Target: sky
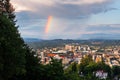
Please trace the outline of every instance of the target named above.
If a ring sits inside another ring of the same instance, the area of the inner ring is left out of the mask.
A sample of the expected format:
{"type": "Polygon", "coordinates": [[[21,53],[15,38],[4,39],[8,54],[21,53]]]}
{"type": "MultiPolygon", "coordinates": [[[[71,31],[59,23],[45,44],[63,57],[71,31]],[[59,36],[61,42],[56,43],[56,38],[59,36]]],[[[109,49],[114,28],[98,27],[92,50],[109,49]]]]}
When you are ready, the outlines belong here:
{"type": "Polygon", "coordinates": [[[19,31],[22,37],[25,38],[30,38],[49,39],[120,39],[120,0],[11,0],[11,2],[13,5],[15,9],[15,12],[17,21],[17,25],[19,25],[19,31]]]}

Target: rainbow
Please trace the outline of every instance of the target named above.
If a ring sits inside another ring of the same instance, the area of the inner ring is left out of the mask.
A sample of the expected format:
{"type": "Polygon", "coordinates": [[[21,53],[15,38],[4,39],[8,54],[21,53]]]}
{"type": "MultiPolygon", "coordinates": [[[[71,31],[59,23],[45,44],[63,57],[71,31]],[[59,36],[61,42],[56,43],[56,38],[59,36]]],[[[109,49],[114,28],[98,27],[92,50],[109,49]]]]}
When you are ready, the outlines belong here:
{"type": "Polygon", "coordinates": [[[46,35],[48,33],[51,25],[52,20],[52,16],[48,16],[47,25],[46,23],[45,31],[46,35]]]}

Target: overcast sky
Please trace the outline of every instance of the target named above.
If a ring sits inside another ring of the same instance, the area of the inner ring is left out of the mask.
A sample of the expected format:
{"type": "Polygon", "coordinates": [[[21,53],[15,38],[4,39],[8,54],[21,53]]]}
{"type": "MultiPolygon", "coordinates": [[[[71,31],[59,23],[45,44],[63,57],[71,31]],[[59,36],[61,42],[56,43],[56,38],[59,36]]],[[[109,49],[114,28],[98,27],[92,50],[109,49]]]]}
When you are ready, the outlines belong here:
{"type": "Polygon", "coordinates": [[[120,0],[11,0],[12,3],[16,10],[15,12],[16,14],[16,19],[18,20],[17,24],[19,25],[19,30],[21,34],[22,37],[26,38],[30,38],[49,39],[84,39],[101,38],[110,39],[108,38],[115,39],[120,39],[120,0]],[[45,29],[48,21],[48,17],[51,16],[52,16],[52,18],[49,27],[48,33],[45,33],[45,29]]]}

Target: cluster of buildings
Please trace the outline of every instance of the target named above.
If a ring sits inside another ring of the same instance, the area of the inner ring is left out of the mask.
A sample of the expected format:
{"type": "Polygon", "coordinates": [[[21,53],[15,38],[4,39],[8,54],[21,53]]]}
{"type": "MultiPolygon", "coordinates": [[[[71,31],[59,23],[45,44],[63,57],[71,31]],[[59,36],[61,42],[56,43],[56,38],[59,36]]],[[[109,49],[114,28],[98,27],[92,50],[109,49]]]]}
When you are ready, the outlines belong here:
{"type": "Polygon", "coordinates": [[[68,65],[72,63],[73,62],[77,62],[79,65],[81,60],[85,55],[89,54],[92,55],[92,59],[96,62],[104,61],[104,62],[112,67],[113,66],[120,66],[120,48],[119,46],[115,47],[111,47],[110,49],[110,47],[103,49],[103,47],[100,51],[100,47],[92,46],[85,45],[73,44],[66,44],[65,46],[61,47],[51,48],[37,49],[37,54],[39,59],[40,57],[41,62],[44,64],[48,64],[51,59],[51,57],[55,58],[56,59],[62,59],[63,66],[64,65],[68,65]]]}
{"type": "MultiPolygon", "coordinates": [[[[104,61],[102,62],[104,62],[111,67],[116,66],[120,66],[120,46],[108,46],[103,48],[102,46],[102,48],[99,46],[90,46],[86,45],[74,44],[67,44],[62,47],[51,48],[37,49],[36,53],[37,52],[38,59],[39,57],[40,59],[43,64],[47,64],[51,61],[51,57],[55,58],[56,59],[62,59],[62,63],[64,67],[65,70],[71,63],[76,62],[79,64],[80,64],[82,58],[84,58],[87,54],[88,56],[88,54],[92,56],[93,61],[97,63],[98,62],[104,61]]],[[[94,75],[99,78],[102,79],[106,79],[108,75],[108,73],[101,70],[99,70],[95,72],[94,75]]]]}

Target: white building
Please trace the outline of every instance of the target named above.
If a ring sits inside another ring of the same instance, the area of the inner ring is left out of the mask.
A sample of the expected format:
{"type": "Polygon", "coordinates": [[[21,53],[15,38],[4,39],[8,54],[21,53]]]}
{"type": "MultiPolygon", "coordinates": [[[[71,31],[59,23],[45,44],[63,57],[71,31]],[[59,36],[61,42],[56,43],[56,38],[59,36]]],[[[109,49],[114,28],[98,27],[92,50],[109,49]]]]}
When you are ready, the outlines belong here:
{"type": "Polygon", "coordinates": [[[103,72],[101,69],[100,71],[96,71],[96,72],[95,76],[101,79],[106,79],[108,77],[108,73],[107,72],[103,72]]]}

